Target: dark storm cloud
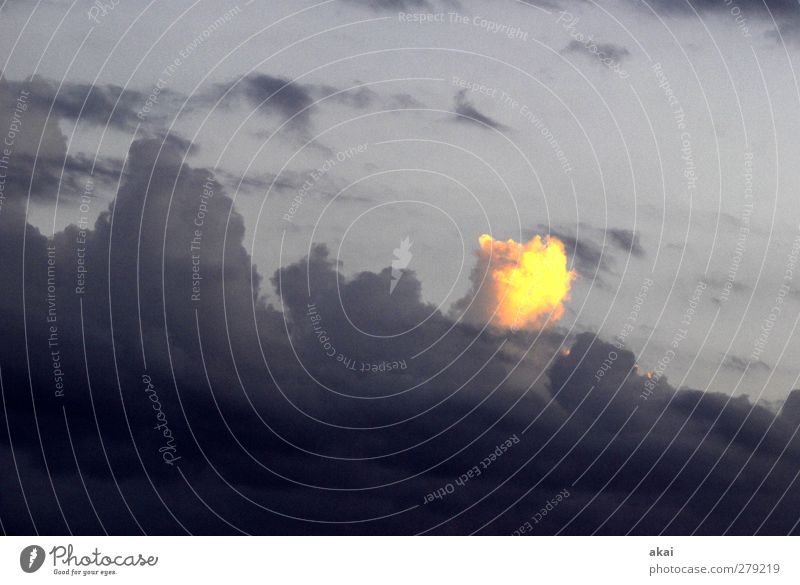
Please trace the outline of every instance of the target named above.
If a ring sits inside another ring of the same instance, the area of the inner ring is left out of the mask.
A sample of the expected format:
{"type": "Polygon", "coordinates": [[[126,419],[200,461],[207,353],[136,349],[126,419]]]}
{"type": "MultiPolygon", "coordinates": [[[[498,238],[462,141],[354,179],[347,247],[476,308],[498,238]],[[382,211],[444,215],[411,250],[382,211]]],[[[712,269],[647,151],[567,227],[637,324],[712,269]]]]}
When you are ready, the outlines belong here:
{"type": "MultiPolygon", "coordinates": [[[[388,489],[382,497],[331,494],[333,504],[317,505],[319,494],[314,489],[300,495],[295,484],[276,481],[276,472],[310,484],[354,486],[379,480],[399,481],[421,465],[436,465],[452,453],[453,442],[398,457],[393,465],[355,465],[343,476],[338,465],[291,449],[276,433],[290,437],[305,449],[341,456],[375,455],[408,447],[466,416],[505,366],[500,362],[475,371],[496,349],[500,340],[490,337],[469,348],[472,332],[461,329],[448,343],[447,351],[431,352],[414,365],[430,373],[447,366],[455,351],[469,351],[453,378],[478,377],[454,396],[451,387],[431,382],[410,400],[390,399],[374,405],[350,399],[332,402],[331,393],[307,379],[281,334],[285,326],[281,314],[259,304],[251,314],[254,293],[249,258],[242,249],[243,225],[218,183],[205,172],[177,164],[187,147],[180,141],[139,140],[131,148],[129,172],[113,208],[101,216],[87,240],[89,284],[84,297],[85,321],[81,325],[79,299],[74,294],[76,229],[70,228],[56,237],[60,357],[65,373],[72,437],[77,442],[81,468],[99,495],[113,495],[113,478],[125,478],[124,498],[146,519],[149,531],[181,531],[165,510],[148,515],[147,508],[157,495],[140,482],[146,470],[169,496],[171,509],[182,509],[185,488],[161,461],[152,405],[143,392],[140,376],[146,372],[158,388],[159,403],[178,442],[182,469],[205,489],[226,489],[219,476],[207,484],[205,456],[217,461],[217,469],[265,503],[323,518],[338,509],[379,516],[396,496],[388,489]],[[192,263],[188,244],[194,233],[200,195],[209,187],[213,192],[202,229],[202,301],[192,307],[192,263]],[[386,430],[356,432],[316,426],[294,408],[338,424],[382,425],[413,416],[443,400],[451,405],[407,424],[405,434],[386,430]],[[208,383],[196,360],[200,349],[195,328],[195,306],[202,316],[200,325],[207,370],[218,396],[210,402],[208,383]],[[109,390],[91,398],[83,369],[81,331],[85,331],[93,386],[109,390]],[[238,376],[253,394],[247,399],[235,383],[226,331],[230,331],[238,366],[238,376]],[[136,314],[140,307],[148,366],[143,366],[136,314]],[[263,330],[262,343],[272,369],[268,374],[258,351],[256,324],[263,330]],[[184,410],[200,437],[215,437],[194,448],[184,410]],[[223,257],[225,287],[232,303],[225,312],[221,295],[223,257]],[[114,464],[108,468],[98,444],[99,432],[114,464]],[[267,471],[248,458],[246,447],[275,471],[267,471]],[[138,443],[145,464],[140,463],[130,440],[138,443]],[[115,392],[118,367],[124,393],[115,392]],[[129,421],[120,418],[123,394],[129,421]],[[108,320],[113,314],[115,334],[112,339],[108,320]],[[266,416],[272,432],[257,419],[266,416]],[[106,302],[109,284],[114,304],[106,302]],[[115,361],[112,348],[126,359],[115,361]],[[223,415],[236,431],[226,430],[223,415]],[[252,399],[256,412],[244,407],[252,399]],[[102,429],[95,428],[93,410],[102,429]],[[223,245],[225,232],[232,245],[223,245]],[[139,304],[136,285],[143,296],[139,304]]],[[[46,307],[37,291],[45,290],[48,242],[31,229],[27,256],[30,324],[29,335],[38,424],[48,429],[46,450],[57,491],[63,499],[77,477],[68,451],[63,416],[49,376],[46,307]]],[[[422,373],[393,372],[376,388],[374,378],[354,373],[324,355],[306,317],[305,273],[299,265],[283,269],[273,280],[280,285],[296,349],[325,384],[347,381],[346,389],[355,396],[398,391],[412,380],[423,381],[422,373]]],[[[342,287],[342,299],[350,310],[357,306],[356,322],[381,331],[427,317],[433,309],[419,301],[420,284],[409,274],[389,297],[389,274],[364,274],[342,287]],[[385,314],[385,320],[363,321],[363,316],[385,314]]],[[[428,327],[387,354],[385,345],[338,330],[336,344],[356,358],[377,364],[383,359],[408,361],[420,342],[430,343],[451,324],[435,314],[428,327]]],[[[334,292],[339,276],[321,246],[311,256],[314,299],[329,328],[346,322],[334,292]]],[[[15,422],[30,416],[30,403],[25,400],[26,359],[20,345],[3,346],[5,387],[14,389],[7,406],[15,422]]],[[[247,520],[246,501],[233,502],[232,517],[250,531],[305,531],[303,523],[279,524],[269,513],[247,520]]],[[[57,532],[65,530],[52,493],[43,492],[37,527],[57,532]]],[[[74,496],[67,507],[72,530],[96,532],[85,498],[74,496]]],[[[13,269],[21,257],[18,233],[3,228],[3,269],[13,269]]],[[[193,531],[226,530],[188,508],[183,515],[193,531]]],[[[17,283],[2,316],[19,325],[14,309],[21,287],[17,283]]],[[[25,453],[33,435],[14,432],[14,448],[25,453]]],[[[123,496],[116,495],[100,505],[100,514],[107,518],[123,496]]],[[[4,513],[5,526],[25,526],[25,517],[4,513]]],[[[408,497],[419,500],[428,486],[416,480],[408,497]]],[[[44,473],[45,459],[36,459],[24,474],[44,473]]],[[[493,402],[502,413],[514,396],[500,396],[493,402]]],[[[6,503],[22,496],[12,483],[6,503]]],[[[117,529],[128,530],[132,519],[124,519],[117,529]]],[[[494,413],[481,408],[471,418],[494,413]]],[[[489,435],[499,442],[499,429],[489,435]]],[[[8,332],[23,335],[14,326],[8,332]]]]}
{"type": "MultiPolygon", "coordinates": [[[[731,533],[748,533],[748,526],[757,527],[762,520],[774,527],[781,523],[777,515],[790,509],[787,498],[779,499],[784,490],[798,498],[797,475],[782,463],[781,450],[786,446],[789,459],[800,456],[800,444],[793,435],[797,427],[785,417],[778,417],[743,398],[733,398],[723,394],[672,389],[663,378],[651,380],[635,368],[632,354],[604,343],[587,334],[580,335],[569,356],[562,356],[549,373],[551,386],[559,403],[592,425],[584,445],[601,456],[591,464],[593,472],[580,479],[576,488],[593,495],[607,483],[606,495],[622,502],[596,498],[567,520],[566,533],[582,533],[580,520],[594,522],[599,533],[617,533],[620,523],[636,534],[652,533],[654,525],[673,533],[716,533],[728,528],[731,533]],[[591,443],[606,444],[600,436],[621,430],[618,438],[610,443],[616,455],[601,454],[591,443]],[[612,474],[624,456],[636,461],[612,474]],[[758,470],[768,470],[775,463],[767,478],[758,470]],[[700,488],[694,496],[688,497],[696,486],[700,488]],[[597,380],[598,371],[606,372],[597,380]]],[[[795,517],[786,526],[794,525],[795,517]]]]}
{"type": "Polygon", "coordinates": [[[568,53],[575,53],[593,55],[600,53],[605,58],[609,58],[615,61],[621,61],[630,55],[629,51],[623,46],[610,43],[594,43],[598,50],[597,53],[592,52],[587,45],[576,40],[572,40],[561,52],[568,53]]]}
{"type": "Polygon", "coordinates": [[[0,264],[5,294],[0,295],[2,400],[0,464],[20,471],[0,475],[0,518],[10,534],[183,533],[333,534],[338,533],[511,533],[562,488],[573,494],[536,529],[541,533],[685,534],[754,533],[785,533],[794,529],[800,507],[800,488],[795,481],[799,459],[795,394],[790,395],[779,417],[741,397],[673,388],[664,376],[654,380],[637,368],[634,354],[588,333],[568,338],[557,329],[540,332],[481,331],[481,322],[458,323],[421,299],[421,284],[411,270],[391,290],[392,268],[347,277],[323,244],[312,246],[309,256],[263,279],[253,267],[245,245],[245,225],[221,181],[209,171],[182,162],[192,145],[171,135],[134,141],[118,196],[88,230],[71,226],[49,239],[26,223],[24,205],[15,184],[0,213],[0,264]],[[518,439],[475,478],[445,497],[425,503],[426,495],[453,483],[512,438],[518,439]],[[362,523],[322,524],[287,518],[286,514],[334,522],[382,517],[407,509],[403,514],[362,523]],[[276,307],[264,302],[267,289],[280,301],[276,307]]]}
{"type": "Polygon", "coordinates": [[[499,130],[508,130],[506,126],[498,122],[492,118],[482,113],[474,106],[469,101],[466,96],[466,90],[462,90],[456,94],[454,102],[454,111],[456,115],[453,118],[455,122],[473,124],[487,130],[491,128],[499,130]]]}

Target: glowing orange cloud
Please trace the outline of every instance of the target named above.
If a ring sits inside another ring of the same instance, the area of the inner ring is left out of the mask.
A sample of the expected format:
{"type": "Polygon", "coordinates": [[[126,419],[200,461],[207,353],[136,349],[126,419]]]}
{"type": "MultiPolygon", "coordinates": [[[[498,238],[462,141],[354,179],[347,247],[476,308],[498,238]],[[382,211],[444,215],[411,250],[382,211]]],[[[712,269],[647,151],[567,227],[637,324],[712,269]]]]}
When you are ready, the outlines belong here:
{"type": "Polygon", "coordinates": [[[496,311],[494,321],[497,325],[515,329],[523,327],[542,327],[549,318],[551,322],[559,320],[564,314],[564,304],[569,298],[572,281],[577,277],[576,270],[567,270],[567,258],[564,243],[551,235],[543,239],[538,235],[524,245],[510,239],[505,242],[493,238],[489,235],[482,235],[479,240],[482,255],[487,258],[491,256],[489,268],[496,311]]]}

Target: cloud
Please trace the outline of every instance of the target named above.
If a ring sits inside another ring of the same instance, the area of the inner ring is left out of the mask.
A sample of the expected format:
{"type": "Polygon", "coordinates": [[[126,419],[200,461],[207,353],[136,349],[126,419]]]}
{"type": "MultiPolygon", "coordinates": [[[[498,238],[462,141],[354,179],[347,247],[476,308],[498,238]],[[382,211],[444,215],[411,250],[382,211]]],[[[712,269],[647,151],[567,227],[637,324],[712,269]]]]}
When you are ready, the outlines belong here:
{"type": "Polygon", "coordinates": [[[397,93],[392,95],[389,103],[391,107],[398,108],[425,108],[424,104],[409,94],[407,93],[397,93]]]}
{"type": "Polygon", "coordinates": [[[462,90],[456,94],[454,109],[455,114],[454,121],[462,123],[469,123],[477,125],[487,130],[491,128],[498,130],[507,130],[508,127],[498,122],[492,118],[478,111],[466,98],[466,90],[462,90]]]}
{"type": "Polygon", "coordinates": [[[611,242],[623,250],[628,252],[634,256],[641,257],[645,255],[644,249],[640,243],[639,233],[627,229],[611,228],[607,232],[611,242]]]}
{"type": "MultiPolygon", "coordinates": [[[[728,5],[724,2],[718,2],[714,0],[691,0],[691,2],[666,0],[656,0],[648,3],[654,10],[661,12],[690,15],[694,14],[694,10],[701,12],[729,12],[734,4],[728,5]]],[[[738,8],[747,13],[764,17],[768,16],[769,12],[783,16],[800,16],[797,3],[793,0],[736,0],[735,4],[738,8]]],[[[640,2],[636,2],[637,5],[642,6],[640,2]]]]}
{"type": "Polygon", "coordinates": [[[308,123],[309,115],[309,107],[314,102],[313,94],[315,90],[311,87],[288,79],[260,73],[253,73],[228,83],[219,84],[206,96],[199,98],[196,102],[205,105],[218,99],[227,92],[228,97],[244,100],[250,107],[257,108],[265,114],[276,113],[285,120],[296,116],[293,123],[303,126],[308,123]]]}
{"type": "Polygon", "coordinates": [[[614,274],[615,254],[608,248],[612,247],[638,258],[644,257],[646,253],[644,248],[641,244],[639,233],[622,228],[601,228],[582,222],[576,227],[564,225],[553,225],[539,224],[529,233],[548,233],[557,237],[565,244],[568,257],[581,274],[585,276],[592,276],[602,285],[602,273],[614,274]]]}
{"type": "Polygon", "coordinates": [[[764,33],[766,37],[778,43],[782,43],[786,41],[797,42],[800,38],[800,20],[785,20],[779,22],[777,28],[764,33]]]}
{"type": "Polygon", "coordinates": [[[363,109],[377,102],[379,97],[377,93],[369,88],[364,86],[341,93],[335,88],[328,86],[321,86],[318,91],[324,97],[328,95],[337,94],[331,98],[331,100],[356,109],[363,109]]]}
{"type": "Polygon", "coordinates": [[[581,274],[590,275],[594,275],[598,270],[609,271],[610,269],[607,255],[604,255],[603,249],[596,243],[587,237],[579,238],[562,231],[550,229],[550,233],[557,237],[564,242],[567,252],[569,258],[573,259],[581,274]]]}
{"type": "Polygon", "coordinates": [[[305,178],[299,173],[288,171],[284,171],[281,176],[277,176],[271,173],[249,174],[245,176],[232,173],[223,169],[219,169],[216,174],[218,179],[224,184],[226,188],[232,192],[237,188],[245,192],[252,192],[262,195],[271,188],[278,192],[288,192],[295,193],[302,185],[305,178]]]}
{"type": "Polygon", "coordinates": [[[753,361],[733,355],[729,355],[723,362],[723,366],[729,369],[742,373],[747,372],[745,371],[751,372],[759,369],[767,372],[771,371],[770,366],[761,360],[753,361]]]}
{"type": "Polygon", "coordinates": [[[390,12],[428,9],[431,9],[431,4],[426,0],[344,0],[352,5],[362,6],[371,9],[377,12],[392,11],[390,12]]]}
{"type": "MultiPolygon", "coordinates": [[[[104,128],[108,126],[121,130],[132,130],[137,120],[135,109],[141,96],[135,92],[124,92],[116,86],[93,86],[64,83],[56,96],[57,86],[51,81],[38,77],[23,81],[11,81],[0,76],[0,112],[8,123],[8,131],[13,132],[8,164],[9,168],[5,182],[7,191],[16,193],[21,199],[31,198],[34,203],[54,203],[57,195],[63,201],[77,198],[84,193],[89,180],[109,188],[115,185],[122,171],[123,159],[102,153],[67,152],[67,141],[59,126],[61,122],[81,123],[104,128]]],[[[140,135],[148,134],[140,130],[140,135]]]]}
{"type": "Polygon", "coordinates": [[[790,392],[785,402],[783,403],[781,411],[781,418],[796,428],[800,428],[800,390],[795,389],[790,392]]]}
{"type": "Polygon", "coordinates": [[[598,50],[598,53],[593,53],[586,44],[573,39],[563,50],[564,53],[575,53],[591,55],[600,54],[605,58],[610,58],[617,62],[621,61],[630,55],[629,51],[623,46],[610,43],[594,43],[598,50]]]}
{"type": "MultiPolygon", "coordinates": [[[[774,18],[777,23],[777,28],[763,33],[768,38],[780,42],[788,39],[793,42],[797,40],[800,33],[798,26],[800,19],[800,7],[795,0],[739,0],[729,3],[712,0],[698,0],[675,2],[668,0],[657,0],[648,4],[658,13],[694,17],[695,13],[727,14],[737,22],[749,36],[752,32],[746,19],[755,19],[772,26],[774,18]]],[[[638,7],[650,13],[650,9],[644,8],[641,2],[635,2],[638,7]]]]}
{"type": "MultiPolygon", "coordinates": [[[[281,77],[260,73],[252,73],[239,79],[224,83],[216,84],[208,91],[193,99],[192,108],[207,107],[215,103],[225,95],[224,107],[230,107],[230,99],[240,101],[266,115],[276,114],[283,120],[292,120],[292,126],[296,129],[306,130],[310,123],[312,114],[318,101],[320,105],[340,104],[350,108],[361,110],[381,102],[381,96],[370,88],[362,85],[345,91],[327,84],[304,83],[281,77]]],[[[393,96],[387,99],[390,104],[396,100],[393,96]]]]}
{"type": "Polygon", "coordinates": [[[609,254],[604,251],[600,243],[594,240],[601,236],[582,223],[578,228],[580,237],[576,236],[576,232],[573,228],[566,226],[548,226],[544,224],[540,224],[530,232],[547,233],[552,235],[564,242],[570,265],[575,267],[582,276],[593,276],[599,271],[610,272],[609,254]]]}
{"type": "MultiPolygon", "coordinates": [[[[87,121],[102,126],[110,125],[119,129],[128,130],[134,129],[139,121],[136,115],[146,100],[146,96],[140,92],[127,90],[115,85],[66,84],[59,92],[55,99],[55,111],[64,118],[87,121]]],[[[166,90],[159,95],[159,99],[163,101],[172,93],[166,90]]]]}
{"type": "Polygon", "coordinates": [[[94,177],[100,180],[110,178],[118,173],[120,161],[100,156],[96,162],[81,154],[68,154],[66,140],[59,127],[60,113],[50,113],[49,84],[40,80],[29,82],[12,82],[0,77],[0,112],[7,124],[3,138],[12,144],[4,143],[4,166],[9,167],[3,176],[4,195],[17,198],[15,202],[8,201],[6,205],[18,204],[29,198],[35,203],[54,202],[57,193],[65,199],[78,196],[83,190],[90,171],[94,165],[94,177]]]}

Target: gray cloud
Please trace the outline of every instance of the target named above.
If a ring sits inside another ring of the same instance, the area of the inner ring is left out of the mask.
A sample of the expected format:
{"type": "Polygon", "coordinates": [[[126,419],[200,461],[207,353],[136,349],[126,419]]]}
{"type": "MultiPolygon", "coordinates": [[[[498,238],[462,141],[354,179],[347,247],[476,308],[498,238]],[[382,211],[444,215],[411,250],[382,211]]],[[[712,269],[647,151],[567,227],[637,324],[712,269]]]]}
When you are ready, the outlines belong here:
{"type": "MultiPolygon", "coordinates": [[[[224,95],[235,100],[241,100],[250,107],[258,108],[260,112],[268,115],[275,113],[285,120],[291,119],[294,129],[307,129],[313,111],[312,104],[320,100],[322,105],[339,104],[356,109],[363,109],[380,103],[385,100],[376,92],[368,87],[361,86],[347,91],[325,84],[303,83],[280,77],[259,73],[253,73],[239,79],[226,83],[217,84],[210,90],[193,99],[192,108],[205,107],[216,102],[224,95]]],[[[401,94],[387,97],[386,102],[413,103],[401,94]]],[[[222,107],[230,107],[230,102],[226,100],[222,107]]]]}
{"type": "Polygon", "coordinates": [[[402,11],[427,9],[431,9],[431,4],[426,0],[345,0],[347,3],[368,8],[377,11],[402,11]]]}
{"type": "MultiPolygon", "coordinates": [[[[38,76],[22,81],[15,81],[4,79],[0,75],[0,92],[15,96],[22,90],[30,91],[30,107],[46,115],[52,108],[52,114],[61,118],[89,124],[129,131],[136,127],[140,120],[137,115],[147,99],[147,95],[136,90],[126,89],[113,84],[95,85],[65,81],[59,85],[54,81],[38,76]]],[[[159,99],[164,102],[178,98],[175,94],[166,89],[159,94],[159,99]]]]}
{"type": "MultiPolygon", "coordinates": [[[[795,0],[737,0],[728,4],[722,1],[708,0],[677,1],[665,0],[657,0],[649,3],[657,12],[670,14],[678,16],[694,16],[696,11],[701,14],[706,13],[726,14],[733,18],[738,19],[743,26],[747,26],[747,18],[757,19],[763,23],[772,24],[773,17],[777,22],[777,30],[768,31],[764,33],[766,37],[778,42],[782,39],[796,42],[800,34],[798,23],[800,19],[800,7],[795,0]],[[734,10],[739,11],[734,14],[734,10]]],[[[643,8],[641,2],[634,2],[638,7],[651,12],[648,8],[643,8]]]]}
{"type": "Polygon", "coordinates": [[[617,245],[622,250],[630,253],[635,256],[640,257],[644,256],[645,252],[640,243],[639,233],[630,230],[617,228],[612,228],[608,230],[608,235],[612,243],[617,245]]]}
{"type": "MultiPolygon", "coordinates": [[[[598,53],[602,53],[604,58],[610,58],[617,62],[621,61],[630,55],[629,51],[623,46],[610,43],[594,43],[598,50],[598,53]]],[[[583,43],[573,39],[563,50],[564,53],[576,53],[594,56],[594,53],[583,43]]]]}
{"type": "Polygon", "coordinates": [[[748,359],[733,355],[728,355],[722,366],[732,370],[743,373],[746,371],[760,370],[769,372],[771,370],[770,366],[761,360],[753,361],[748,360],[748,359]]]}
{"type": "MultiPolygon", "coordinates": [[[[379,97],[377,93],[368,87],[359,87],[359,88],[341,93],[330,99],[356,109],[362,109],[375,103],[379,97]]],[[[335,94],[338,90],[335,88],[327,86],[320,88],[323,95],[335,94]]]]}
{"type": "Polygon", "coordinates": [[[777,29],[765,32],[766,37],[778,43],[782,43],[788,40],[788,41],[796,43],[800,38],[800,20],[794,19],[792,20],[785,20],[779,23],[777,29]]]}
{"type": "Polygon", "coordinates": [[[216,100],[226,91],[230,97],[243,99],[249,106],[254,107],[265,113],[276,112],[286,120],[296,115],[295,124],[304,125],[308,123],[309,113],[307,109],[313,102],[314,88],[291,80],[260,73],[253,73],[229,83],[217,85],[216,89],[208,97],[200,100],[204,103],[208,100],[216,100]]]}
{"type": "Polygon", "coordinates": [[[424,104],[408,93],[399,93],[391,95],[390,106],[398,108],[425,108],[424,104]]]}
{"type": "Polygon", "coordinates": [[[563,241],[569,258],[574,259],[575,266],[582,275],[592,275],[598,271],[612,274],[614,254],[606,248],[612,246],[625,253],[639,258],[645,256],[645,251],[640,242],[639,232],[620,228],[609,228],[604,230],[583,222],[576,229],[571,226],[562,225],[552,226],[541,224],[526,234],[529,238],[537,233],[542,234],[551,234],[563,241]]]}
{"type": "MultiPolygon", "coordinates": [[[[659,11],[678,14],[694,14],[693,8],[699,12],[728,12],[734,4],[729,5],[724,2],[713,0],[680,0],[676,1],[670,0],[655,0],[648,3],[650,6],[659,11]]],[[[736,0],[735,5],[743,11],[762,16],[768,16],[767,8],[771,13],[781,15],[800,16],[800,12],[796,1],[792,0],[736,0]]],[[[641,2],[634,2],[638,6],[642,7],[641,2]]]]}
{"type": "Polygon", "coordinates": [[[455,99],[454,110],[456,114],[454,121],[462,123],[468,123],[476,125],[487,130],[491,128],[499,130],[508,130],[507,126],[504,125],[477,110],[466,98],[466,90],[462,90],[456,94],[455,99]]]}

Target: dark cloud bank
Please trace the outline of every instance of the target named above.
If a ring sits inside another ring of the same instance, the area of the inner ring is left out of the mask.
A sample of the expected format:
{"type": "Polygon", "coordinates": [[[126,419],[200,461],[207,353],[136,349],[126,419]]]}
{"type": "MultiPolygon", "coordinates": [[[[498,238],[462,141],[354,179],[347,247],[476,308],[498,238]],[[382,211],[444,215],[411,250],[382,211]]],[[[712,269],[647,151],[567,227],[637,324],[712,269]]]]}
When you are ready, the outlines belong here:
{"type": "MultiPolygon", "coordinates": [[[[534,527],[533,534],[687,534],[783,534],[798,531],[800,442],[796,436],[800,414],[798,392],[790,395],[779,417],[745,399],[672,387],[663,379],[651,384],[636,368],[634,355],[589,334],[498,332],[455,321],[420,300],[421,283],[407,271],[389,296],[390,268],[345,279],[323,245],[315,246],[307,259],[263,278],[252,268],[242,219],[211,172],[181,163],[188,144],[175,138],[145,137],[134,142],[117,198],[83,234],[75,225],[49,238],[25,222],[27,191],[46,193],[49,159],[37,161],[38,176],[25,161],[28,145],[18,141],[11,155],[0,221],[0,265],[4,286],[0,301],[3,336],[0,351],[3,415],[0,421],[0,521],[7,534],[360,533],[512,533],[563,489],[571,495],[534,527]],[[193,302],[193,252],[199,254],[200,298],[193,302]],[[191,251],[199,211],[203,212],[199,250],[191,251]],[[86,269],[82,294],[76,293],[80,265],[86,269]],[[281,302],[276,308],[261,300],[267,291],[281,302]],[[360,372],[361,363],[374,364],[376,371],[360,372]],[[477,466],[481,474],[458,480],[477,466]]],[[[34,107],[22,119],[28,137],[51,131],[52,160],[64,160],[64,140],[34,107]]],[[[619,232],[614,244],[637,253],[636,235],[619,232]]]]}

